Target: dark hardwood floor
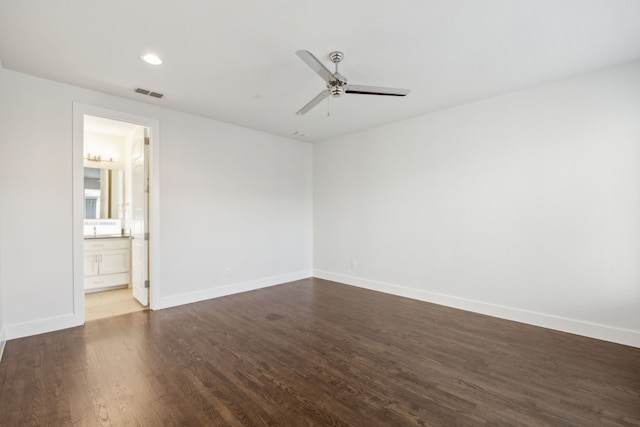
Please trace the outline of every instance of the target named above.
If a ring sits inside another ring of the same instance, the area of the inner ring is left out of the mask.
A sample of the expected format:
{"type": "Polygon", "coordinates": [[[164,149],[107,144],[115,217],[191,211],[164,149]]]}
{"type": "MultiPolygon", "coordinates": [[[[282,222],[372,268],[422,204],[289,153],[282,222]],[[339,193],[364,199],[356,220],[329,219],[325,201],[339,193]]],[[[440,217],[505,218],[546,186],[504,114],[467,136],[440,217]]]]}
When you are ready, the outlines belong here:
{"type": "Polygon", "coordinates": [[[311,279],[155,312],[140,312],[89,322],[83,327],[9,341],[0,368],[0,425],[5,426],[304,426],[481,426],[617,426],[640,426],[640,349],[595,340],[379,293],[317,279],[311,279]]]}

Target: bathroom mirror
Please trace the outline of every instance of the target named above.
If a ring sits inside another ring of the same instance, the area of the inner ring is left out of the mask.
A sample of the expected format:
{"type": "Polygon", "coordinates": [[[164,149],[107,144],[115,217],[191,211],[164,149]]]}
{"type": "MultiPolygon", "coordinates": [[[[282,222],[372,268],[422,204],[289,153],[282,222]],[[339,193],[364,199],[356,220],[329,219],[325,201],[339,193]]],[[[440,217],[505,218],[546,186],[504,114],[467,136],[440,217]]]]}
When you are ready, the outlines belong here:
{"type": "Polygon", "coordinates": [[[84,167],[84,192],[85,196],[84,215],[84,219],[123,219],[124,193],[124,171],[119,170],[94,168],[84,167]]]}

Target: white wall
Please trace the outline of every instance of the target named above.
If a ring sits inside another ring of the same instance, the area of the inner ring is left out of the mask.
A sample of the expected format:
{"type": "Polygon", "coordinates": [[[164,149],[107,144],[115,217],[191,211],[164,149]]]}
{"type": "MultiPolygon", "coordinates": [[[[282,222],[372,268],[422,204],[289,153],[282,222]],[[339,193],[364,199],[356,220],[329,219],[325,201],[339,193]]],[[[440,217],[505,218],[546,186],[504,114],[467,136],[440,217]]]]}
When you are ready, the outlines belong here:
{"type": "Polygon", "coordinates": [[[640,62],[626,66],[543,85],[316,144],[314,148],[314,275],[351,284],[624,343],[640,346],[640,62]]]}
{"type": "Polygon", "coordinates": [[[1,181],[0,252],[4,323],[9,338],[70,326],[73,310],[72,171],[72,109],[75,102],[156,119],[160,122],[160,206],[161,252],[159,308],[305,277],[311,275],[312,227],[312,148],[310,144],[273,136],[141,103],[123,99],[6,70],[0,70],[2,77],[0,111],[3,121],[0,130],[0,175],[1,181]],[[232,267],[232,277],[226,277],[226,267],[232,267]]]}
{"type": "Polygon", "coordinates": [[[312,148],[309,144],[239,128],[185,114],[172,115],[172,127],[162,124],[161,182],[162,228],[162,273],[164,304],[172,305],[217,296],[229,285],[239,291],[262,286],[263,280],[275,283],[311,276],[312,255],[312,148]],[[227,268],[231,268],[231,277],[227,277],[227,268]],[[166,144],[167,139],[175,143],[166,144]]]}
{"type": "Polygon", "coordinates": [[[3,260],[2,277],[4,321],[10,339],[12,326],[45,319],[53,325],[73,312],[71,210],[71,106],[68,100],[70,88],[1,69],[3,75],[0,114],[4,118],[0,132],[0,166],[3,213],[0,234],[4,237],[0,243],[0,256],[3,260]]]}
{"type": "MultiPolygon", "coordinates": [[[[5,338],[3,297],[3,260],[4,256],[2,250],[0,250],[0,361],[1,359],[5,344],[5,338]]],[[[5,203],[0,203],[0,247],[2,247],[2,243],[4,240],[3,232],[4,226],[4,212],[7,207],[5,203]]],[[[0,159],[4,157],[4,152],[3,148],[5,144],[1,130],[6,127],[4,114],[0,114],[0,159]]],[[[0,200],[5,193],[6,187],[8,185],[7,178],[3,173],[0,169],[0,200]]],[[[0,105],[5,95],[4,84],[4,75],[1,61],[0,63],[0,105]]]]}
{"type": "Polygon", "coordinates": [[[72,212],[72,105],[73,101],[157,119],[160,130],[161,308],[310,276],[313,241],[315,275],[393,293],[640,346],[639,196],[640,146],[640,64],[636,64],[561,81],[451,109],[366,132],[311,145],[0,69],[0,318],[9,338],[66,327],[73,311],[72,212]],[[229,266],[233,277],[225,277],[229,266]]]}

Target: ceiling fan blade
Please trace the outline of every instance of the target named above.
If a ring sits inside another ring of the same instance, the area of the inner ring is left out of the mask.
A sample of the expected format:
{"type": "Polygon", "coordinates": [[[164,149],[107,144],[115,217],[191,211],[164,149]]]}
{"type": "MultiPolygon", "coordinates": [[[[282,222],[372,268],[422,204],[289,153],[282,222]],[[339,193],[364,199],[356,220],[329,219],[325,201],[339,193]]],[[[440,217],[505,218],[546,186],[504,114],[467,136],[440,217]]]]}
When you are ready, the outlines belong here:
{"type": "Polygon", "coordinates": [[[326,98],[329,97],[330,94],[328,90],[324,90],[315,97],[301,109],[295,114],[299,115],[303,115],[304,114],[314,107],[326,98]]]}
{"type": "Polygon", "coordinates": [[[313,54],[306,50],[300,50],[295,53],[327,83],[332,75],[332,74],[313,54]]]}
{"type": "Polygon", "coordinates": [[[352,85],[347,85],[345,93],[375,95],[398,96],[405,96],[410,93],[409,89],[394,88],[380,87],[374,86],[352,85]]]}

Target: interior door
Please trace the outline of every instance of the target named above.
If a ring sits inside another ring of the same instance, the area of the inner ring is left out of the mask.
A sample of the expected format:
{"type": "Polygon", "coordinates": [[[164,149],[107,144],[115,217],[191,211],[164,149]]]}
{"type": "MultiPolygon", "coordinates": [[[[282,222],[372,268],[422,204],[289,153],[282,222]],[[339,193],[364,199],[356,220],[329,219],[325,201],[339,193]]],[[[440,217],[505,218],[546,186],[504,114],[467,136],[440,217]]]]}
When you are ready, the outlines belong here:
{"type": "Polygon", "coordinates": [[[140,127],[134,131],[132,146],[132,244],[131,270],[133,295],[142,305],[147,306],[149,298],[148,285],[148,212],[148,169],[147,154],[148,129],[140,127]]]}

